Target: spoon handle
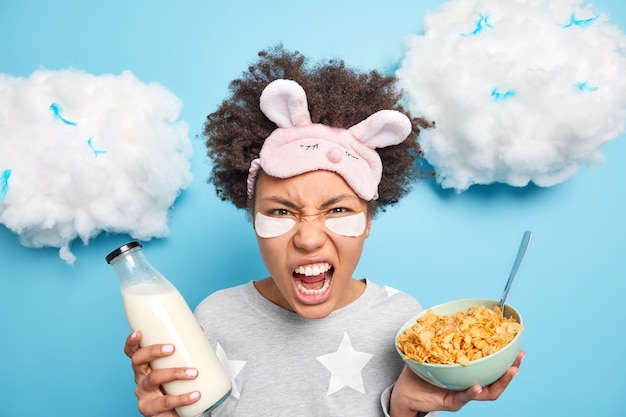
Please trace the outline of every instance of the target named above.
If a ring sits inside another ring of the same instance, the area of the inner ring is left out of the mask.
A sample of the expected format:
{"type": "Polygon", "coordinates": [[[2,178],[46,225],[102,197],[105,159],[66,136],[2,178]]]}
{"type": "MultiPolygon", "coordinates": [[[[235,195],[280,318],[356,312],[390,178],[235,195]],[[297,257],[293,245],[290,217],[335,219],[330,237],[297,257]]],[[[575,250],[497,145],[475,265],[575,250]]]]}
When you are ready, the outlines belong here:
{"type": "Polygon", "coordinates": [[[526,251],[531,239],[532,234],[530,231],[526,231],[523,236],[519,247],[518,252],[511,271],[500,300],[499,305],[503,313],[505,302],[512,283],[522,261],[526,251]]]}

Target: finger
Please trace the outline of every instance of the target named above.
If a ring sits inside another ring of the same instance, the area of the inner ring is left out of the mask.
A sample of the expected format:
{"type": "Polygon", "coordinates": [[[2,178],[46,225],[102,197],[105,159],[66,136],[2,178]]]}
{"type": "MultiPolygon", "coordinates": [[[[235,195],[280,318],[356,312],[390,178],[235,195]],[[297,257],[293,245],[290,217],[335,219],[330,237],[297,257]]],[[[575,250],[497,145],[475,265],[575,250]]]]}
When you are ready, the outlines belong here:
{"type": "Polygon", "coordinates": [[[138,385],[137,390],[138,396],[142,391],[151,392],[159,390],[162,385],[169,382],[180,380],[191,380],[196,378],[198,374],[197,370],[193,368],[166,368],[162,369],[157,369],[150,372],[142,379],[138,385]]]}
{"type": "Polygon", "coordinates": [[[517,375],[519,371],[517,367],[512,366],[502,377],[493,383],[488,386],[484,387],[482,393],[477,399],[488,401],[492,401],[498,399],[499,397],[509,385],[513,378],[517,375]]]}
{"type": "Polygon", "coordinates": [[[505,373],[501,378],[489,385],[482,388],[481,392],[473,399],[487,401],[497,400],[502,393],[504,392],[511,382],[519,373],[519,365],[524,356],[522,352],[518,357],[515,362],[505,373]]]}
{"type": "MultiPolygon", "coordinates": [[[[459,392],[452,396],[452,403],[451,408],[453,412],[463,407],[467,403],[471,401],[493,401],[498,399],[513,379],[519,373],[519,369],[517,366],[513,365],[506,371],[504,375],[490,385],[482,387],[479,385],[475,385],[464,391],[459,392]]],[[[515,360],[518,365],[523,357],[523,356],[515,360]]]]}
{"type": "Polygon", "coordinates": [[[513,364],[502,377],[487,387],[487,396],[491,399],[497,399],[500,394],[504,391],[510,383],[519,373],[519,368],[522,362],[525,357],[525,352],[520,349],[513,364]]]}
{"type": "Polygon", "coordinates": [[[126,339],[124,348],[124,352],[130,359],[136,351],[140,348],[141,332],[137,330],[131,333],[126,339]]]}
{"type": "Polygon", "coordinates": [[[520,350],[517,355],[516,359],[513,365],[514,366],[518,368],[520,367],[522,361],[525,359],[526,355],[525,351],[521,350],[520,350]]]}
{"type": "Polygon", "coordinates": [[[483,392],[483,388],[479,385],[475,385],[464,391],[450,391],[444,398],[444,410],[449,411],[458,411],[470,401],[478,399],[483,392]]]}
{"type": "Polygon", "coordinates": [[[141,414],[148,416],[158,415],[166,411],[172,410],[178,407],[195,403],[200,399],[200,393],[197,391],[180,395],[167,395],[159,397],[145,399],[139,398],[138,407],[141,414]]]}
{"type": "Polygon", "coordinates": [[[156,359],[172,355],[174,353],[175,349],[174,345],[170,344],[153,344],[137,350],[131,357],[133,368],[140,368],[150,363],[156,359]]]}

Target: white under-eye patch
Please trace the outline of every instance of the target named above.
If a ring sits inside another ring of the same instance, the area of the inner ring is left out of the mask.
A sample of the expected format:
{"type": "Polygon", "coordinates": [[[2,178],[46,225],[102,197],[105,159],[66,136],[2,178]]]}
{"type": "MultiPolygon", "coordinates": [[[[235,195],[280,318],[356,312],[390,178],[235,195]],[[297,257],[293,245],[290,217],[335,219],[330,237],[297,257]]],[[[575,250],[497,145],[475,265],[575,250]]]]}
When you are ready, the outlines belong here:
{"type": "Polygon", "coordinates": [[[327,228],[332,232],[339,235],[350,237],[355,237],[360,236],[365,232],[367,224],[365,214],[362,212],[354,215],[332,218],[327,219],[325,222],[327,228]]]}
{"type": "Polygon", "coordinates": [[[258,212],[255,216],[255,220],[254,224],[257,235],[262,238],[270,238],[277,237],[286,233],[294,227],[297,222],[291,218],[281,218],[266,216],[258,212]]]}
{"type": "MultiPolygon", "coordinates": [[[[254,225],[257,235],[262,238],[272,238],[280,236],[291,230],[296,224],[295,220],[291,218],[275,217],[267,216],[256,212],[254,225]]],[[[365,214],[362,212],[355,215],[332,218],[327,219],[325,222],[326,227],[332,232],[336,234],[348,237],[354,237],[361,236],[365,231],[367,223],[365,214]]]]}

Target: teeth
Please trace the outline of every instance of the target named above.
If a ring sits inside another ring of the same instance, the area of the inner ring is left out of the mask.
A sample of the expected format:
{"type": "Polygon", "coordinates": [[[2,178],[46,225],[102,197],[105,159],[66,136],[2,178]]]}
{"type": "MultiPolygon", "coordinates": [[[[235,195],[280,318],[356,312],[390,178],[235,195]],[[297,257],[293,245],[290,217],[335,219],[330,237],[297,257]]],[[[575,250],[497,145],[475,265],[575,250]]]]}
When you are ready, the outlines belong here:
{"type": "Polygon", "coordinates": [[[319,289],[308,289],[303,286],[300,280],[296,280],[296,286],[298,290],[299,291],[303,294],[308,295],[318,295],[323,293],[329,288],[330,282],[330,278],[326,276],[323,286],[319,289]]]}
{"type": "Polygon", "coordinates": [[[318,264],[302,266],[298,267],[295,272],[302,275],[309,276],[316,276],[326,272],[331,268],[330,264],[326,263],[322,263],[318,264]]]}

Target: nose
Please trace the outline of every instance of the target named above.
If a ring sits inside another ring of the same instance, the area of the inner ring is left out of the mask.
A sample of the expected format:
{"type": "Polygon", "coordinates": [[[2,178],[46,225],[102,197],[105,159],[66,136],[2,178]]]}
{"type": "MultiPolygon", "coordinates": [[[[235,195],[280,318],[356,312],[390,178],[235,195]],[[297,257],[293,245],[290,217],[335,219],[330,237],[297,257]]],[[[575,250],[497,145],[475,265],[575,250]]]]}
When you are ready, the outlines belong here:
{"type": "Polygon", "coordinates": [[[324,222],[306,219],[303,219],[297,223],[293,240],[296,247],[302,250],[310,252],[322,247],[328,238],[323,223],[324,222]]]}

